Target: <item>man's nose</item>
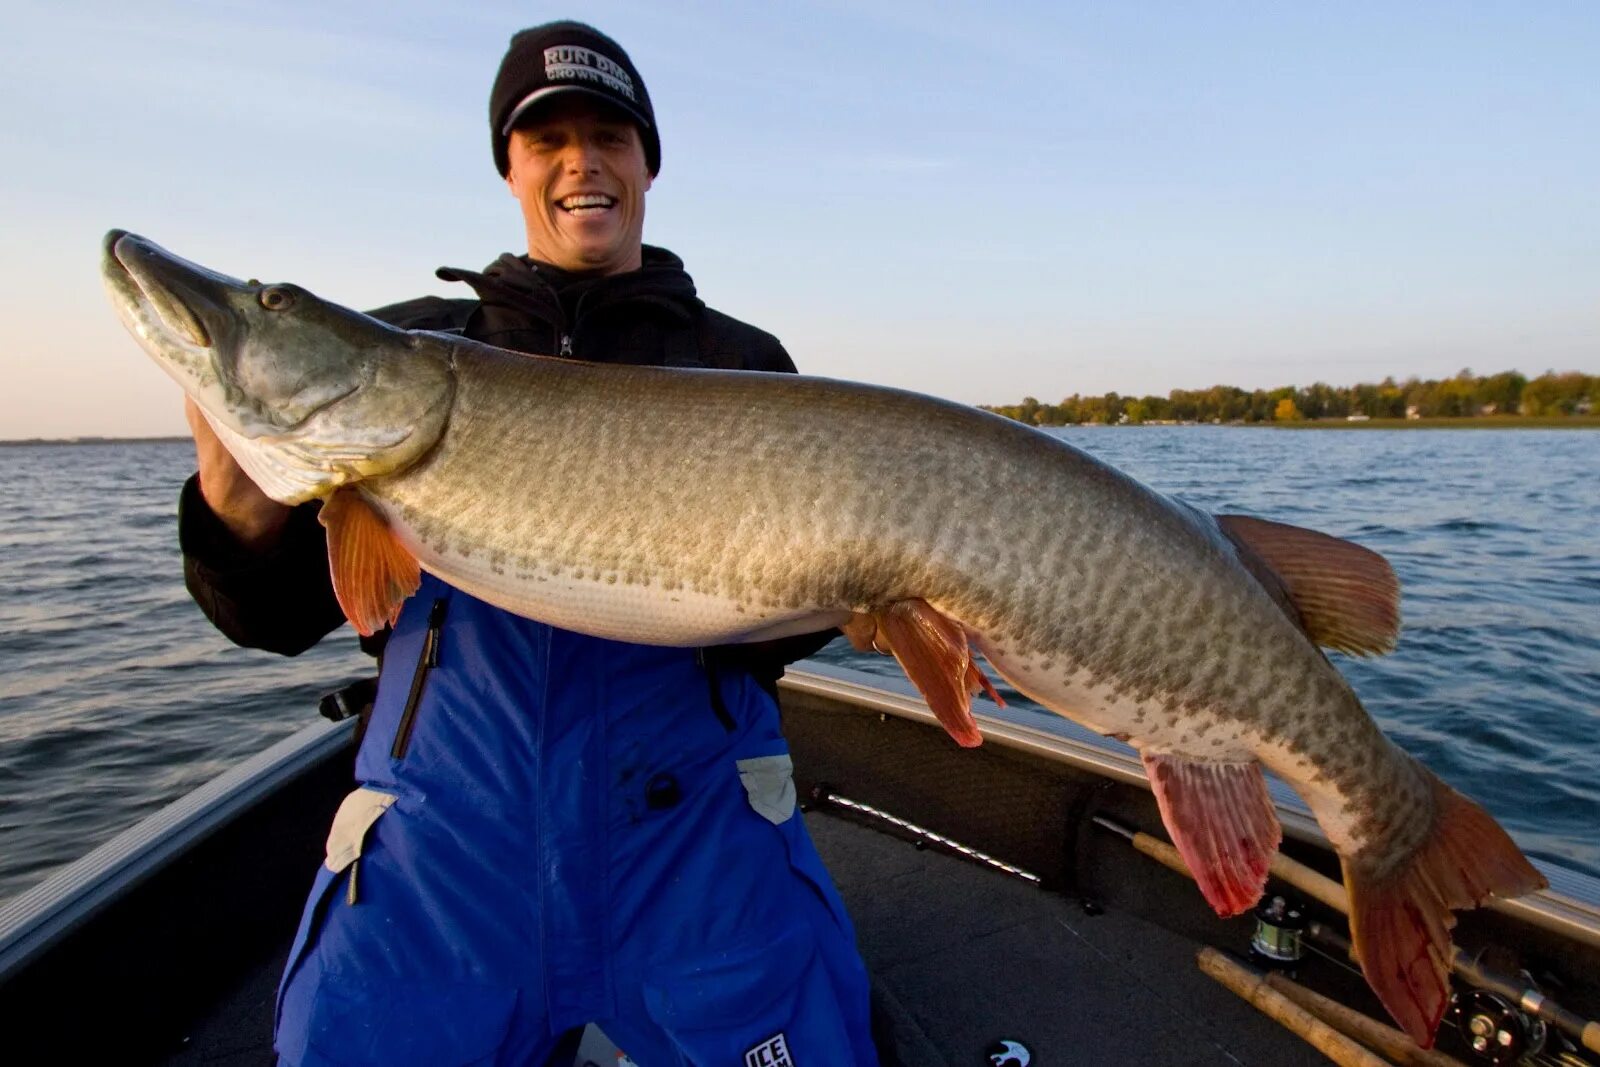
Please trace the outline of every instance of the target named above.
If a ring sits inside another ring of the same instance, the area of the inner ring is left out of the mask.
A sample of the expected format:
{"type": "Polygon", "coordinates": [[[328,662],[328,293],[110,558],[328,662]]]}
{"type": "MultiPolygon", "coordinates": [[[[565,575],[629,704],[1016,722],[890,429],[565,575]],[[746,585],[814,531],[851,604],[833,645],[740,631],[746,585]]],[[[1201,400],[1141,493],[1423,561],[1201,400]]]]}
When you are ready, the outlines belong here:
{"type": "Polygon", "coordinates": [[[569,173],[596,173],[599,168],[599,154],[595,146],[582,139],[574,139],[569,145],[565,154],[566,167],[569,173]]]}

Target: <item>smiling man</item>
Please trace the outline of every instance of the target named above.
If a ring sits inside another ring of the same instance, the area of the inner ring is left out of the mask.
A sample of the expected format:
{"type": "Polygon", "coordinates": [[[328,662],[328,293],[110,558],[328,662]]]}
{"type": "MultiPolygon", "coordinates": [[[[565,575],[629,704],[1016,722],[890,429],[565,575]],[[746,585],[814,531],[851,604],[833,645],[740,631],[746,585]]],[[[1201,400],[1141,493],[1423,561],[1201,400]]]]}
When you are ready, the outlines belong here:
{"type": "Polygon", "coordinates": [[[569,93],[565,97],[535,102],[514,117],[507,141],[506,181],[523,210],[531,257],[573,271],[616,274],[641,268],[645,197],[654,173],[647,164],[641,129],[625,115],[569,93]]]}
{"type": "MultiPolygon", "coordinates": [[[[355,767],[360,784],[337,813],[280,989],[276,1046],[284,1064],[546,1064],[576,1027],[596,1021],[643,1067],[692,1063],[779,1066],[876,1064],[869,1033],[867,980],[848,919],[799,816],[775,696],[783,665],[817,649],[833,634],[708,649],[655,648],[600,640],[513,616],[427,575],[385,641],[378,690],[355,767]]],[[[616,42],[582,23],[560,21],[516,34],[493,85],[490,104],[493,157],[523,215],[528,254],[501,256],[481,273],[447,268],[439,276],[469,283],[477,300],[417,299],[373,313],[406,328],[454,331],[501,347],[590,361],[793,372],[793,363],[774,337],[704,306],[677,256],[641,243],[647,193],[662,163],[654,110],[636,67],[616,42]]],[[[199,473],[185,488],[179,522],[189,588],[213,622],[235,642],[287,654],[301,652],[340,623],[315,504],[289,510],[264,497],[195,415],[199,473]]]]}

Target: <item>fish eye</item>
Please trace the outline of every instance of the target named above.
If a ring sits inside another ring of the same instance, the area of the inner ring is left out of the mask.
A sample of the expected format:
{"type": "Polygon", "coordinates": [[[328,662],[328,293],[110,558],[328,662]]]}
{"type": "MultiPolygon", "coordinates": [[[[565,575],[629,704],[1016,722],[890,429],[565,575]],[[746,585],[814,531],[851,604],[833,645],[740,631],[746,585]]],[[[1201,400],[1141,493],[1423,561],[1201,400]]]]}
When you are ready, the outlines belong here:
{"type": "Polygon", "coordinates": [[[294,301],[294,293],[286,287],[273,285],[262,289],[258,297],[260,304],[268,310],[276,311],[283,310],[291,306],[294,301]]]}

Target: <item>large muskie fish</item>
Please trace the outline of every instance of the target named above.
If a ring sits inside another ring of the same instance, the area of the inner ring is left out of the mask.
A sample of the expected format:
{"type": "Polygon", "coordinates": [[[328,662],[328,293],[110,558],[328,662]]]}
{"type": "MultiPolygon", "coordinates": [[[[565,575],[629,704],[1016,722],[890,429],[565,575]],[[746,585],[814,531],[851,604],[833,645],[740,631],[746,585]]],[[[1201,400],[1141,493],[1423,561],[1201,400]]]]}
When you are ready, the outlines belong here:
{"type": "Polygon", "coordinates": [[[112,231],[104,242],[103,277],[124,324],[195,401],[240,464],[268,495],[288,505],[321,498],[336,594],[363,633],[394,619],[424,568],[464,591],[524,616],[608,638],[684,647],[751,641],[842,625],[857,645],[891,649],[958,743],[979,743],[968,696],[987,684],[969,649],[1038,703],[1139,748],[1167,828],[1211,905],[1228,916],[1255,904],[1282,836],[1261,770],[1270,767],[1304,797],[1341,856],[1357,953],[1373,990],[1419,1044],[1428,1045],[1447,1002],[1452,909],[1531,891],[1545,883],[1494,820],[1385,738],[1318,645],[1358,654],[1388,651],[1398,632],[1398,583],[1381,556],[1333,537],[1257,519],[1209,515],[1168,499],[1063,442],[998,416],[899,390],[789,375],[597,365],[511,353],[449,335],[400,331],[290,285],[246,283],[188,264],[140,237],[112,231]],[[993,501],[1008,501],[1006,522],[995,521],[993,501]]]}

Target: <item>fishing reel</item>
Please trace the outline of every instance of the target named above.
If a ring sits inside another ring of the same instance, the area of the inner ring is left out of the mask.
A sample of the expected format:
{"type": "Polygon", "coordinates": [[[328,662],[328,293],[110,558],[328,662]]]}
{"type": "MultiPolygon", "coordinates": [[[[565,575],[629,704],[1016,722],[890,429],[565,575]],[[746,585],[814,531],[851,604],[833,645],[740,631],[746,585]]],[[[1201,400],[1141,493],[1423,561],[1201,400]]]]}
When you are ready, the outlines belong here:
{"type": "Polygon", "coordinates": [[[1302,907],[1282,896],[1273,896],[1263,901],[1255,911],[1256,928],[1251,940],[1251,955],[1259,962],[1270,968],[1292,971],[1304,955],[1303,936],[1307,928],[1307,922],[1302,907]]]}
{"type": "Polygon", "coordinates": [[[1453,996],[1449,1010],[1450,1019],[1459,1027],[1463,1039],[1477,1057],[1498,1067],[1505,1067],[1543,1052],[1550,1030],[1544,1020],[1526,1014],[1505,998],[1489,990],[1475,989],[1453,996]]]}

